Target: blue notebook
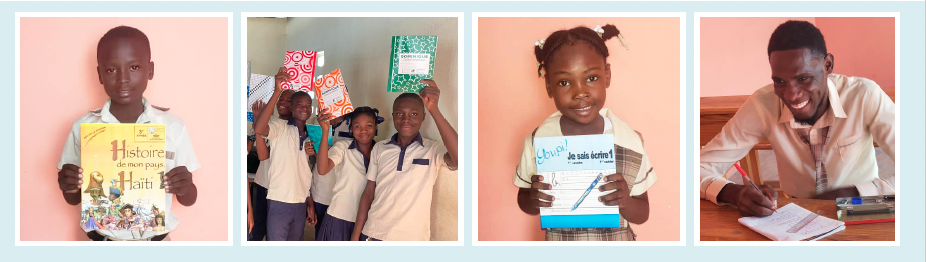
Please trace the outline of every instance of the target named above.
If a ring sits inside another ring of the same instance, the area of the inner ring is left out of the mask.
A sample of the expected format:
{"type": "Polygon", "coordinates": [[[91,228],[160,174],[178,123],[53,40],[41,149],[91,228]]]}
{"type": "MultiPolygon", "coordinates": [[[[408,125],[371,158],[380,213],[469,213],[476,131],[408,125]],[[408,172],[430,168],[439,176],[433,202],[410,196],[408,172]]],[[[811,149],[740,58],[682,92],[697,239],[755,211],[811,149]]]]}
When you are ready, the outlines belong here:
{"type": "MultiPolygon", "coordinates": [[[[307,124],[307,131],[309,138],[313,143],[315,151],[317,154],[322,135],[322,129],[319,125],[307,124]]],[[[329,146],[333,145],[333,139],[331,135],[329,135],[328,144],[329,146]]],[[[330,133],[330,126],[328,131],[330,133]]]]}
{"type": "Polygon", "coordinates": [[[597,189],[605,183],[601,178],[616,172],[614,145],[614,138],[612,134],[594,135],[549,137],[534,137],[535,160],[537,165],[537,174],[543,176],[543,180],[551,184],[552,190],[540,190],[555,197],[552,207],[540,207],[541,228],[620,228],[619,206],[606,206],[598,201],[598,197],[614,191],[601,192],[597,189]]]}

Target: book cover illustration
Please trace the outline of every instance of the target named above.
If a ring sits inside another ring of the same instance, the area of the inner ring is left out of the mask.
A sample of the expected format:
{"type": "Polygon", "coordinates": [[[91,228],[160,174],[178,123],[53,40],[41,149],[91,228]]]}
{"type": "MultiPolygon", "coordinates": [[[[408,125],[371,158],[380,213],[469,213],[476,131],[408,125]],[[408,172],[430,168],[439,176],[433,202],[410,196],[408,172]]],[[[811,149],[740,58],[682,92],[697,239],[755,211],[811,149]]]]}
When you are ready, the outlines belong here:
{"type": "Polygon", "coordinates": [[[166,134],[164,124],[81,124],[81,166],[85,175],[81,190],[82,198],[80,226],[86,230],[105,230],[138,232],[145,231],[165,231],[167,227],[164,181],[166,152],[165,148],[166,134]]]}
{"type": "Polygon", "coordinates": [[[275,89],[274,85],[275,81],[274,77],[265,75],[255,74],[251,74],[249,77],[249,81],[247,97],[248,101],[247,106],[247,118],[248,122],[254,122],[254,112],[252,112],[252,105],[258,101],[269,102],[275,89]]]}
{"type": "Polygon", "coordinates": [[[607,206],[598,201],[598,197],[608,194],[615,190],[600,192],[599,187],[605,184],[601,177],[616,173],[616,161],[614,149],[614,138],[612,134],[600,135],[562,136],[556,137],[534,137],[535,160],[537,165],[537,174],[543,176],[543,181],[552,185],[551,190],[540,190],[556,198],[552,207],[540,207],[541,223],[542,228],[620,228],[619,207],[615,206],[607,206]]]}
{"type": "Polygon", "coordinates": [[[438,36],[392,36],[392,42],[390,64],[390,70],[388,82],[388,92],[417,93],[426,85],[418,82],[423,79],[429,79],[433,78],[438,36]]]}
{"type": "Polygon", "coordinates": [[[317,98],[319,110],[327,108],[334,118],[344,115],[353,111],[354,109],[350,100],[347,89],[344,83],[344,80],[339,69],[337,69],[332,72],[316,80],[314,86],[315,97],[317,98]]]}
{"type": "Polygon", "coordinates": [[[283,82],[281,85],[283,89],[293,89],[293,90],[310,92],[312,91],[315,74],[316,62],[316,51],[287,51],[284,60],[284,66],[290,76],[290,82],[283,82]]]}

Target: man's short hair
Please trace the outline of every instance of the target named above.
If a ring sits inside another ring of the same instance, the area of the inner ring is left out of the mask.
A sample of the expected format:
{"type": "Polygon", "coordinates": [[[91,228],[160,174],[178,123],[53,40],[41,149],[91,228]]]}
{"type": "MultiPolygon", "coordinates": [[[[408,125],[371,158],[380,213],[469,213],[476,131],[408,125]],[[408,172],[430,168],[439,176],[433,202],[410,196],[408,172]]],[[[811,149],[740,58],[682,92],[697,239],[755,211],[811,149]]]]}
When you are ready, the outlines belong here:
{"type": "Polygon", "coordinates": [[[814,25],[806,21],[800,21],[790,20],[779,25],[771,35],[768,46],[768,55],[775,51],[785,51],[806,48],[810,50],[814,57],[825,56],[827,51],[823,35],[814,25]]]}

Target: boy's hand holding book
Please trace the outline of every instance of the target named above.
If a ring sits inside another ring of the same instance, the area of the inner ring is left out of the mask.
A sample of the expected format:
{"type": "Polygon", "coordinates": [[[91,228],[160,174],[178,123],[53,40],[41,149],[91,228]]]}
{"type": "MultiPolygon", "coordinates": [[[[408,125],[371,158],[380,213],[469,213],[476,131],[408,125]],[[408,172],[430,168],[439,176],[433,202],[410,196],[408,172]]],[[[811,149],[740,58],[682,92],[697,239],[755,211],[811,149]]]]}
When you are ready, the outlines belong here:
{"type": "Polygon", "coordinates": [[[308,140],[309,141],[305,141],[303,148],[307,156],[310,157],[315,155],[314,144],[312,141],[308,140]]]}
{"type": "Polygon", "coordinates": [[[185,195],[193,186],[192,173],[189,172],[185,166],[181,166],[171,169],[165,176],[165,188],[166,192],[181,196],[185,195]]]}
{"type": "Polygon", "coordinates": [[[64,164],[61,169],[58,173],[58,181],[60,189],[65,193],[79,193],[82,183],[82,169],[76,165],[70,164],[64,164]]]}
{"type": "Polygon", "coordinates": [[[266,107],[266,102],[260,101],[258,101],[253,104],[252,105],[252,111],[254,115],[259,115],[262,110],[266,107]]]}
{"type": "Polygon", "coordinates": [[[428,79],[424,79],[419,81],[427,85],[420,90],[419,94],[423,100],[425,106],[428,111],[432,114],[439,114],[438,103],[440,91],[435,81],[428,79]]]}
{"type": "Polygon", "coordinates": [[[317,121],[322,130],[322,132],[328,132],[329,129],[331,124],[332,119],[334,119],[326,107],[325,109],[321,109],[317,118],[317,121]]]}
{"type": "Polygon", "coordinates": [[[280,92],[283,90],[282,83],[290,81],[290,76],[288,72],[287,74],[287,70],[286,67],[280,67],[277,74],[275,76],[275,92],[280,92]]]}

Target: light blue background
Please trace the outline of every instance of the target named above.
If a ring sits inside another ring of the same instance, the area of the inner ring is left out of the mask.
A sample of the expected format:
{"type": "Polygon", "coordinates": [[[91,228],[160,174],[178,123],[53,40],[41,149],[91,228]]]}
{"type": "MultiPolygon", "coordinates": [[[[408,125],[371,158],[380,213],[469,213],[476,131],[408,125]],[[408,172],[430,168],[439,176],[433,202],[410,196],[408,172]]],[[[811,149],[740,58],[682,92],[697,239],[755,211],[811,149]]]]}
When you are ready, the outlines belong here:
{"type": "MultiPolygon", "coordinates": [[[[900,237],[901,247],[693,247],[693,214],[697,210],[690,199],[683,202],[686,206],[686,247],[471,247],[472,177],[476,172],[471,163],[466,163],[464,209],[464,240],[466,247],[242,247],[237,244],[242,235],[238,228],[240,216],[232,216],[229,224],[234,227],[234,247],[127,247],[111,248],[63,247],[14,247],[14,186],[12,172],[8,173],[4,213],[0,218],[2,238],[0,245],[4,261],[45,261],[55,259],[80,260],[125,260],[156,257],[163,261],[205,259],[209,261],[275,260],[288,261],[353,261],[360,260],[377,261],[420,260],[443,261],[470,261],[482,259],[511,261],[525,259],[546,261],[584,259],[619,261],[629,260],[682,261],[726,260],[749,261],[833,260],[868,261],[924,261],[924,206],[924,163],[924,135],[924,97],[924,73],[924,2],[439,2],[396,3],[392,2],[86,2],[1,2],[0,8],[0,77],[6,81],[5,96],[0,97],[8,122],[14,118],[14,12],[235,12],[233,24],[234,65],[243,65],[240,55],[240,12],[346,12],[464,12],[464,58],[463,62],[466,118],[464,134],[469,161],[475,157],[472,152],[473,108],[471,61],[472,12],[597,12],[686,12],[687,40],[687,101],[693,100],[694,44],[694,12],[900,12],[900,79],[896,81],[898,102],[901,106],[900,134],[902,141],[897,155],[903,166],[902,191],[902,210],[900,237]]],[[[244,108],[238,103],[245,92],[238,67],[233,70],[234,82],[233,137],[245,137],[237,127],[245,120],[244,108]]],[[[0,133],[9,149],[0,154],[9,171],[14,169],[14,126],[8,123],[0,133]]],[[[244,180],[237,156],[232,164],[233,181],[244,180]]],[[[686,123],[687,141],[695,141],[693,120],[688,113],[686,123]]],[[[240,187],[234,186],[233,214],[240,214],[240,187]]],[[[241,152],[244,139],[235,140],[234,152],[241,152]]],[[[695,156],[688,154],[685,167],[693,167],[695,156]]],[[[690,168],[683,168],[692,183],[696,180],[690,168]]],[[[682,196],[692,196],[691,186],[686,186],[682,196]]],[[[687,110],[698,110],[698,105],[687,102],[687,110]]],[[[685,152],[693,152],[694,143],[688,143],[685,152]]],[[[224,99],[224,94],[215,99],[224,99]]]]}

